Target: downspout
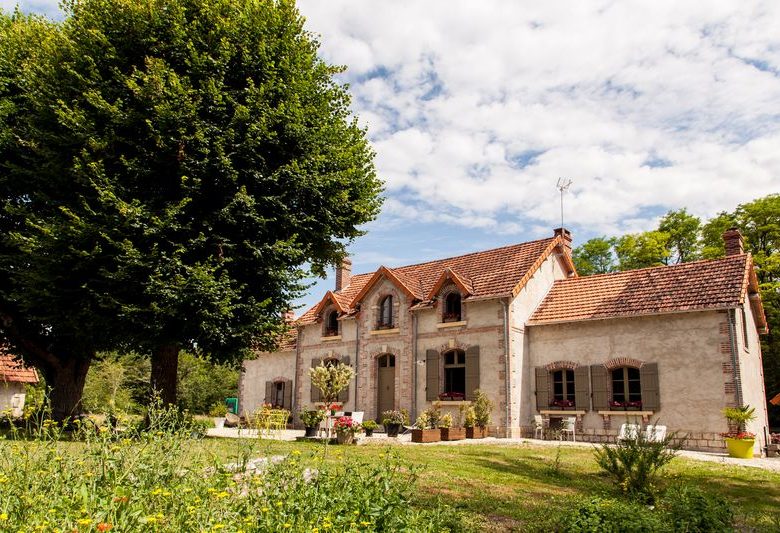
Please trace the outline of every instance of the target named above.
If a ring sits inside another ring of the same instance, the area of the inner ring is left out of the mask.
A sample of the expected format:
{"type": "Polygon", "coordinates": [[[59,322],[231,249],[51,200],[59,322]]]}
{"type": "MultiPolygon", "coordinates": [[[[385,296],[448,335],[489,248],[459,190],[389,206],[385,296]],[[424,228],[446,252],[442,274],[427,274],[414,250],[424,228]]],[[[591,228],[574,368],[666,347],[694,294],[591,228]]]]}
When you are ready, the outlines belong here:
{"type": "Polygon", "coordinates": [[[417,359],[418,352],[417,345],[417,323],[418,317],[416,312],[412,312],[412,392],[412,420],[417,420],[417,396],[418,392],[417,387],[417,366],[418,368],[417,359]]]}
{"type": "Polygon", "coordinates": [[[740,378],[737,340],[736,331],[736,309],[729,309],[727,312],[728,319],[730,348],[731,356],[733,378],[735,386],[735,398],[737,406],[739,407],[743,405],[742,391],[742,386],[740,378]]]}
{"type": "Polygon", "coordinates": [[[355,321],[356,332],[355,341],[355,363],[354,367],[355,373],[355,391],[354,410],[359,411],[360,409],[358,405],[358,394],[359,382],[358,378],[359,366],[359,346],[360,334],[359,321],[356,316],[355,321]]]}
{"type": "Polygon", "coordinates": [[[505,425],[506,428],[505,433],[507,438],[511,436],[511,400],[510,395],[511,391],[510,380],[510,368],[509,329],[509,299],[502,300],[503,307],[504,329],[505,370],[505,394],[506,402],[505,425]]]}
{"type": "MultiPolygon", "coordinates": [[[[301,344],[300,339],[302,327],[296,325],[296,358],[295,371],[293,372],[292,387],[293,392],[291,409],[293,413],[297,413],[299,411],[297,403],[297,385],[299,380],[298,377],[298,368],[302,369],[301,352],[301,344]]],[[[301,399],[302,397],[302,390],[301,392],[301,399]]]]}

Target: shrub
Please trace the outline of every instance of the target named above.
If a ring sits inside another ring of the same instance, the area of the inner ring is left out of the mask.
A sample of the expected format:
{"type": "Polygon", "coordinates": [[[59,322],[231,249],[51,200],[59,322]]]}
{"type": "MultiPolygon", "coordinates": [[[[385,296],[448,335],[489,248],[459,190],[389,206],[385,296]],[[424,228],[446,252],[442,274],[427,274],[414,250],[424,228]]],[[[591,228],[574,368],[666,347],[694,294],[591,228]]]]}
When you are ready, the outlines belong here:
{"type": "Polygon", "coordinates": [[[691,533],[716,531],[724,532],[733,530],[733,513],[726,500],[719,495],[711,494],[697,487],[684,485],[670,488],[659,501],[659,508],[664,514],[670,530],[687,532],[691,533]]]}
{"type": "Polygon", "coordinates": [[[494,406],[493,402],[489,400],[486,394],[478,389],[474,391],[474,397],[473,404],[475,419],[475,425],[479,427],[486,427],[490,424],[491,416],[491,412],[494,406]]]}
{"type": "Polygon", "coordinates": [[[398,424],[400,425],[408,423],[404,414],[402,411],[390,410],[382,413],[382,425],[398,424]]]}
{"type": "Polygon", "coordinates": [[[662,441],[648,441],[641,431],[632,437],[618,442],[616,446],[603,445],[595,449],[595,460],[602,470],[612,477],[622,492],[630,496],[646,502],[652,502],[656,490],[655,483],[660,473],[660,469],[672,460],[681,446],[681,442],[676,442],[676,434],[667,435],[662,441]]]}
{"type": "Polygon", "coordinates": [[[316,427],[325,417],[324,411],[320,410],[303,410],[299,412],[299,417],[304,426],[308,428],[316,427]]]}
{"type": "Polygon", "coordinates": [[[416,429],[423,430],[429,428],[430,422],[427,410],[419,414],[416,420],[414,425],[416,429]]]}
{"type": "Polygon", "coordinates": [[[638,533],[666,531],[658,515],[644,505],[620,500],[597,497],[582,503],[571,510],[566,512],[558,524],[556,531],[576,533],[638,533]]]}
{"type": "Polygon", "coordinates": [[[452,415],[448,413],[443,415],[442,415],[439,421],[439,427],[442,428],[451,428],[453,423],[452,415]]]}
{"type": "Polygon", "coordinates": [[[228,411],[227,405],[223,402],[216,402],[210,406],[209,411],[209,416],[218,418],[221,417],[225,417],[228,411]]]}
{"type": "Polygon", "coordinates": [[[375,420],[366,420],[361,424],[363,429],[365,430],[372,431],[376,429],[377,429],[378,425],[375,420]]]}

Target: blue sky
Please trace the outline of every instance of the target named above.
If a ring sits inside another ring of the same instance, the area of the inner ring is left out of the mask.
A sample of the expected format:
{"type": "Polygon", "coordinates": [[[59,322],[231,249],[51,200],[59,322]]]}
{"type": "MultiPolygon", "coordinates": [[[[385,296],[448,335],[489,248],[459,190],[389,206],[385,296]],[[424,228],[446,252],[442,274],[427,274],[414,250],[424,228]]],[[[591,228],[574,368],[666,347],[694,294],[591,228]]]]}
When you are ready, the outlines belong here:
{"type": "MultiPolygon", "coordinates": [[[[548,236],[559,223],[557,179],[563,175],[574,181],[566,200],[566,225],[572,229],[576,243],[598,235],[651,229],[666,210],[684,207],[704,218],[780,188],[780,2],[578,1],[551,2],[447,0],[299,0],[309,30],[321,36],[323,58],[348,68],[342,79],[350,84],[354,111],[366,128],[377,154],[377,170],[386,183],[386,202],[380,218],[364,227],[369,232],[350,247],[356,273],[432,259],[548,236]]],[[[56,1],[21,2],[22,9],[57,16],[56,1]]],[[[300,304],[312,305],[333,284],[333,277],[320,282],[300,304]]],[[[15,1],[0,0],[0,6],[10,9],[15,1]]]]}

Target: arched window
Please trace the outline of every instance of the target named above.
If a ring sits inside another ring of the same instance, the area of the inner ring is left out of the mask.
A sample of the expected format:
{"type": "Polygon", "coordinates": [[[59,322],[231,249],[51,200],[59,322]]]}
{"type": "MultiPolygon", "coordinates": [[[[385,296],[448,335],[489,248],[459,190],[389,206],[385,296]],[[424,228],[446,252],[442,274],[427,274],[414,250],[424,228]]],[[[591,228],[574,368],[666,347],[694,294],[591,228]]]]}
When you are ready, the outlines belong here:
{"type": "Polygon", "coordinates": [[[640,369],[628,366],[615,368],[611,372],[612,396],[610,407],[624,407],[641,408],[642,402],[640,369]]]}
{"type": "Polygon", "coordinates": [[[378,357],[378,366],[381,368],[395,367],[395,356],[391,354],[386,354],[378,357]]]}
{"type": "Polygon", "coordinates": [[[457,397],[462,400],[465,397],[466,389],[466,367],[465,352],[461,350],[454,350],[444,354],[444,394],[453,398],[457,397]]]}
{"type": "Polygon", "coordinates": [[[324,336],[337,336],[339,327],[338,318],[338,312],[334,310],[327,314],[327,317],[325,325],[325,329],[324,336]]]}
{"type": "Polygon", "coordinates": [[[378,329],[389,329],[393,328],[393,297],[389,295],[383,298],[380,304],[378,325],[378,329]]]}
{"type": "Polygon", "coordinates": [[[446,296],[443,314],[443,322],[456,322],[461,320],[461,295],[456,292],[451,292],[446,296]]]}

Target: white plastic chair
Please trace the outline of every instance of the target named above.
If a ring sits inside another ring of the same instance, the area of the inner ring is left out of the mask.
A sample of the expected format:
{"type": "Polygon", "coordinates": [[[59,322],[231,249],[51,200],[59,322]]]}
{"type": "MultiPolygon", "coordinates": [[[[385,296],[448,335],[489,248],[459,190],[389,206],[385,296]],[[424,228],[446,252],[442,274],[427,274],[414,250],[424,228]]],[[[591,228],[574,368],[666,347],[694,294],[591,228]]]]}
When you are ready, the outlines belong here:
{"type": "Polygon", "coordinates": [[[617,439],[618,442],[626,440],[635,439],[638,437],[641,431],[641,425],[625,423],[621,425],[617,439]]]}
{"type": "Polygon", "coordinates": [[[537,438],[537,434],[539,434],[539,438],[543,440],[544,438],[544,421],[542,415],[534,415],[534,438],[537,438]]]}
{"type": "Polygon", "coordinates": [[[665,439],[667,431],[667,427],[659,425],[648,425],[646,428],[646,440],[649,442],[659,442],[665,439]]]}
{"type": "Polygon", "coordinates": [[[364,416],[364,412],[351,412],[351,417],[354,422],[358,424],[362,424],[364,416]]]}
{"type": "Polygon", "coordinates": [[[563,419],[563,424],[560,430],[561,436],[565,434],[572,434],[572,440],[576,443],[576,417],[568,417],[563,419]]]}

